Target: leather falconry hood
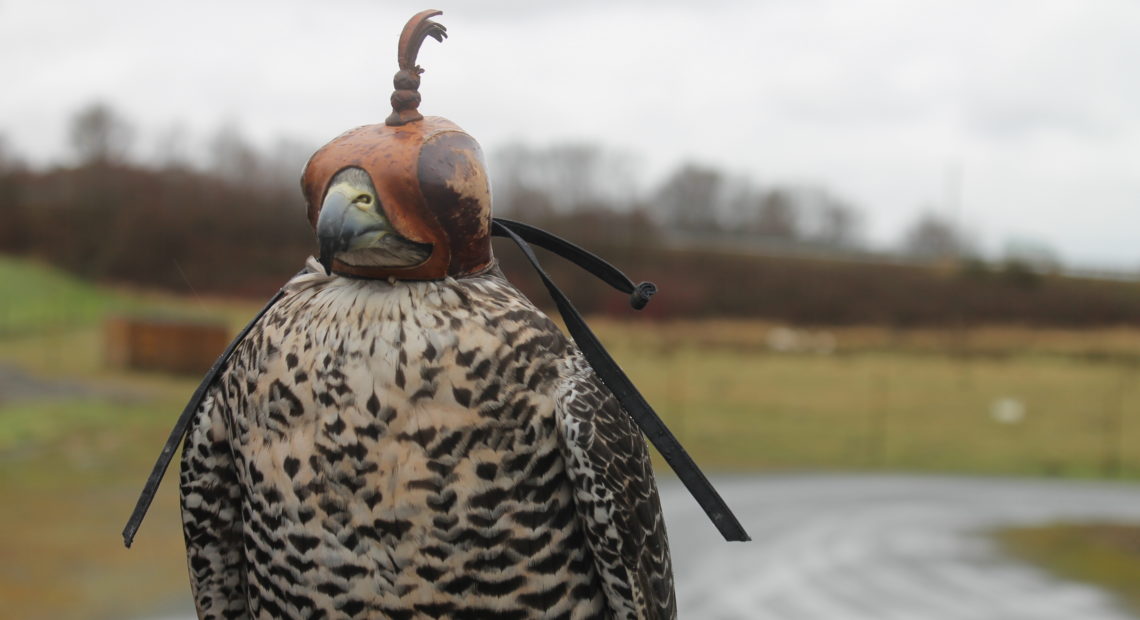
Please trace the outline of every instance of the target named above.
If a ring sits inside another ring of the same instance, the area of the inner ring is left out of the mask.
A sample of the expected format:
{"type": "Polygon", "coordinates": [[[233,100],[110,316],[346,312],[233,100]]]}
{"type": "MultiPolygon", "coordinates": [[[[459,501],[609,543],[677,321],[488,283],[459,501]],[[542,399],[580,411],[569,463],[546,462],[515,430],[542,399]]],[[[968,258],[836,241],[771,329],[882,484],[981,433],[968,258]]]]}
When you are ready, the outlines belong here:
{"type": "Polygon", "coordinates": [[[308,217],[315,230],[324,197],[334,176],[345,168],[358,167],[371,177],[383,213],[397,233],[408,240],[432,245],[430,256],[418,265],[399,268],[351,265],[333,259],[332,272],[363,278],[431,280],[468,275],[484,270],[492,263],[491,236],[491,191],[480,146],[471,136],[446,118],[421,115],[418,110],[420,75],[424,70],[415,64],[423,39],[430,36],[441,42],[447,36],[445,27],[429,19],[443,12],[427,9],[412,17],[401,32],[398,49],[399,70],[394,77],[395,90],[391,97],[393,111],[383,124],[368,125],[347,131],[316,151],[307,163],[301,181],[308,208],[308,217]]]}

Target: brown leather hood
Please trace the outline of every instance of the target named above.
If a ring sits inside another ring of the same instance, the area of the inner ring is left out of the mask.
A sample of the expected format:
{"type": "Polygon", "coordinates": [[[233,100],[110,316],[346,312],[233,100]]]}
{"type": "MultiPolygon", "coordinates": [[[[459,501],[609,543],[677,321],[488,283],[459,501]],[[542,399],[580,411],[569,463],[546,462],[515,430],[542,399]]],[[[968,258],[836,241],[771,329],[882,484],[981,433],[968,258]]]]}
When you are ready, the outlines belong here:
{"type": "Polygon", "coordinates": [[[344,168],[359,167],[369,174],[376,190],[379,205],[397,233],[413,242],[433,244],[429,258],[418,266],[398,268],[358,267],[333,260],[333,271],[358,277],[426,280],[467,275],[485,269],[493,260],[490,243],[491,193],[482,152],[476,141],[458,126],[442,117],[423,117],[417,112],[419,75],[422,70],[414,64],[419,45],[427,35],[443,40],[445,29],[428,18],[440,12],[425,10],[411,19],[401,34],[399,56],[401,68],[394,81],[397,91],[393,95],[394,112],[385,124],[366,125],[346,132],[315,152],[305,167],[301,182],[308,207],[308,217],[315,230],[323,200],[333,177],[344,168]]]}
{"type": "Polygon", "coordinates": [[[475,140],[453,123],[440,117],[426,117],[402,126],[368,125],[348,131],[320,149],[311,157],[302,176],[302,189],[308,205],[308,219],[315,228],[325,194],[332,178],[344,168],[358,167],[370,174],[382,210],[397,232],[409,240],[433,245],[432,253],[425,262],[413,267],[397,268],[356,267],[334,260],[334,272],[361,277],[425,280],[466,275],[484,269],[492,260],[490,245],[491,195],[481,150],[475,140]]]}

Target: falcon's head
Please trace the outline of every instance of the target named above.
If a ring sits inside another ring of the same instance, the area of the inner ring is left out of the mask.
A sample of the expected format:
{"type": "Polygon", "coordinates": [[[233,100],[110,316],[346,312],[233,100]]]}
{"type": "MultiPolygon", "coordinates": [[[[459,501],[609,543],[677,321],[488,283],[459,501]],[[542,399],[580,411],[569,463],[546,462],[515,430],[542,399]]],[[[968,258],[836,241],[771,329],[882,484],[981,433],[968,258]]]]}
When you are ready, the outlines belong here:
{"type": "Polygon", "coordinates": [[[408,240],[396,231],[382,209],[374,186],[366,171],[357,167],[349,167],[336,174],[332,179],[323,201],[316,229],[320,247],[320,262],[331,272],[334,259],[350,266],[406,268],[421,264],[431,255],[432,245],[408,240]]]}
{"type": "Polygon", "coordinates": [[[480,148],[473,138],[445,118],[429,117],[399,126],[369,125],[346,132],[313,154],[302,176],[302,187],[307,199],[310,222],[317,231],[322,263],[332,272],[365,278],[428,280],[467,275],[483,270],[492,263],[490,239],[491,192],[480,148]]]}
{"type": "Polygon", "coordinates": [[[481,149],[472,137],[450,121],[439,117],[424,117],[418,113],[420,71],[414,62],[420,45],[427,35],[442,40],[446,30],[429,19],[439,11],[424,11],[412,18],[404,28],[399,45],[400,72],[396,73],[392,115],[382,124],[364,126],[346,132],[314,153],[302,174],[302,189],[307,200],[309,219],[317,232],[322,263],[329,271],[358,277],[428,280],[467,275],[486,269],[492,262],[490,239],[491,193],[481,149]]]}

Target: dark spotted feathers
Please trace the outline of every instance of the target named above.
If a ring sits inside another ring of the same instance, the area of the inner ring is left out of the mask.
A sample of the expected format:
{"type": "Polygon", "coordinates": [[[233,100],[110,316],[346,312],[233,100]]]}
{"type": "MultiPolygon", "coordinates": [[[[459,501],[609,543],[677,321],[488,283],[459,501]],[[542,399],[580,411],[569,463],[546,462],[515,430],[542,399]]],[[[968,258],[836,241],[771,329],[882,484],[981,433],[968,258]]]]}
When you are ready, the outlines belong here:
{"type": "Polygon", "coordinates": [[[667,541],[644,441],[633,423],[553,324],[497,274],[441,282],[395,283],[328,277],[315,272],[295,277],[283,298],[248,335],[210,391],[187,438],[182,459],[181,494],[189,571],[200,618],[672,618],[675,610],[667,541]]]}

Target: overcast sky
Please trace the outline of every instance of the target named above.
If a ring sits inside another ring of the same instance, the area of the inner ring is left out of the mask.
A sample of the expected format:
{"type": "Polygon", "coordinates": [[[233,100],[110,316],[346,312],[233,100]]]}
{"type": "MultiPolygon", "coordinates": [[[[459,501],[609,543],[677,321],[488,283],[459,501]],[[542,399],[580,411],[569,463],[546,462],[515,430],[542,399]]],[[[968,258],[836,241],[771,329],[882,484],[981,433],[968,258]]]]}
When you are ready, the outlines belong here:
{"type": "MultiPolygon", "coordinates": [[[[444,43],[425,42],[422,112],[450,117],[492,150],[513,140],[539,145],[565,141],[591,141],[639,155],[645,183],[685,160],[704,162],[768,183],[821,185],[853,203],[864,214],[866,235],[876,245],[892,244],[926,207],[958,218],[996,256],[1010,239],[1045,244],[1076,266],[1140,270],[1140,3],[1131,0],[994,2],[969,0],[856,2],[836,0],[753,2],[716,1],[558,2],[437,2],[450,35],[444,43]],[[961,207],[948,206],[948,179],[961,170],[961,207]]],[[[109,102],[139,129],[135,152],[145,156],[177,125],[193,136],[209,136],[227,123],[263,147],[285,135],[315,146],[356,125],[379,122],[388,114],[396,41],[405,20],[428,4],[397,1],[200,1],[196,2],[0,0],[0,131],[12,149],[36,163],[62,161],[68,153],[66,122],[77,109],[94,100],[109,102]]]]}

